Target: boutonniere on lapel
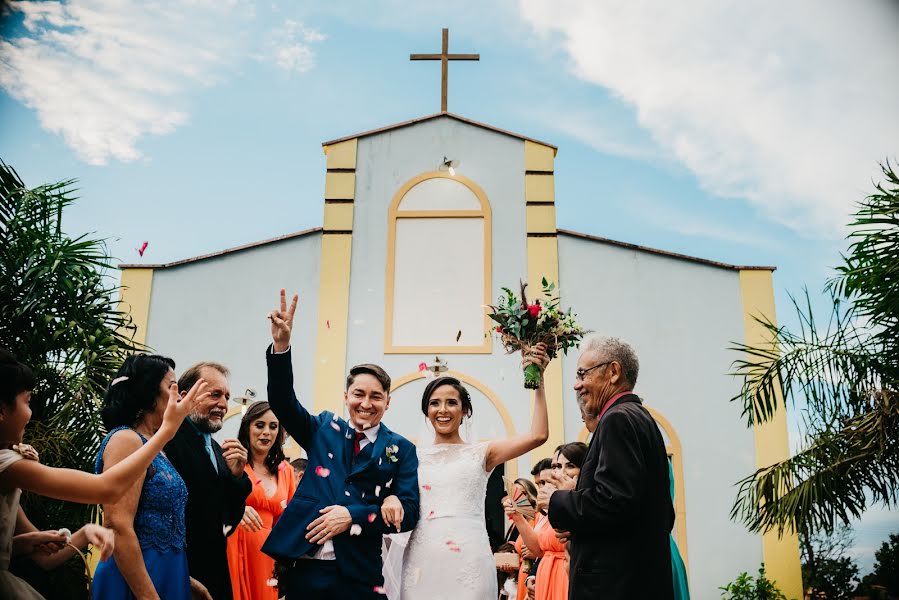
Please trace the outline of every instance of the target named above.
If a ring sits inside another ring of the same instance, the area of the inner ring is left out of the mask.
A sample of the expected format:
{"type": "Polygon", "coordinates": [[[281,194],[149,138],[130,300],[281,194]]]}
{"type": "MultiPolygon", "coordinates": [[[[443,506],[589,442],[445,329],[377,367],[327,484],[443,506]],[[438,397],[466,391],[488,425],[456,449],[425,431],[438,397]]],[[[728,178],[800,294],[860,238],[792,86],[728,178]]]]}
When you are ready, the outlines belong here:
{"type": "Polygon", "coordinates": [[[398,460],[397,454],[399,450],[398,446],[394,443],[393,445],[387,446],[385,450],[385,454],[390,462],[396,463],[398,460]]]}

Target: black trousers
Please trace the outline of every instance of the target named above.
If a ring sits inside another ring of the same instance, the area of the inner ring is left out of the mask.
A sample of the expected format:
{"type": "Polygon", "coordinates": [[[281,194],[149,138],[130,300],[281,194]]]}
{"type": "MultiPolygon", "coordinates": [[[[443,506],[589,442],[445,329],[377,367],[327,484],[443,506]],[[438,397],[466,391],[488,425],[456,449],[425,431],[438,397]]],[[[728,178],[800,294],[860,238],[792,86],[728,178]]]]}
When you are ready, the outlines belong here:
{"type": "Polygon", "coordinates": [[[365,585],[357,581],[341,576],[337,570],[336,561],[332,560],[327,561],[311,559],[302,559],[295,562],[294,566],[288,569],[286,576],[286,600],[382,600],[386,597],[375,590],[374,586],[365,585]]]}

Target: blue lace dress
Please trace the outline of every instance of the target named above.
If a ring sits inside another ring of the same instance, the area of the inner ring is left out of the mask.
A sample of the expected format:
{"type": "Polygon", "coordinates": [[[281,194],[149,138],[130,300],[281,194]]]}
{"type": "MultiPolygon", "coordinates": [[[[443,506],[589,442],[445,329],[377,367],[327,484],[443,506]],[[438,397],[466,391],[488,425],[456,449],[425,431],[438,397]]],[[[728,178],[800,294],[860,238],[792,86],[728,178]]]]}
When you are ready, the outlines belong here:
{"type": "MultiPolygon", "coordinates": [[[[154,459],[145,477],[133,525],[141,550],[145,567],[161,600],[187,600],[191,598],[186,548],[184,516],[188,493],[185,483],[164,454],[160,453],[154,459]]],[[[134,596],[119,570],[113,556],[106,561],[99,563],[93,579],[93,598],[106,600],[115,599],[130,599],[134,596]]],[[[100,474],[103,469],[103,454],[108,441],[116,432],[129,428],[122,427],[111,430],[102,443],[96,461],[95,471],[100,474]]],[[[140,436],[143,443],[148,440],[140,436]]]]}

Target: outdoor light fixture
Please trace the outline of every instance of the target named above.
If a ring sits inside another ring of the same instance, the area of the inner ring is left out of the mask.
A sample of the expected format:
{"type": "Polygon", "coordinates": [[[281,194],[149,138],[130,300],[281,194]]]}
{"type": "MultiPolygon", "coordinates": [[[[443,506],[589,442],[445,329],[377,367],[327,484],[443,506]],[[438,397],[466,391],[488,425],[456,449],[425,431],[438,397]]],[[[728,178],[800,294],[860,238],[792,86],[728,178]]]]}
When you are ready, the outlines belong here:
{"type": "Polygon", "coordinates": [[[460,162],[461,161],[449,159],[444,155],[442,162],[439,167],[439,170],[448,172],[450,176],[455,176],[455,168],[459,166],[460,162]]]}
{"type": "Polygon", "coordinates": [[[255,399],[257,396],[257,392],[252,388],[247,388],[244,395],[233,399],[235,401],[241,401],[241,414],[242,416],[246,414],[247,407],[248,401],[255,399]]]}

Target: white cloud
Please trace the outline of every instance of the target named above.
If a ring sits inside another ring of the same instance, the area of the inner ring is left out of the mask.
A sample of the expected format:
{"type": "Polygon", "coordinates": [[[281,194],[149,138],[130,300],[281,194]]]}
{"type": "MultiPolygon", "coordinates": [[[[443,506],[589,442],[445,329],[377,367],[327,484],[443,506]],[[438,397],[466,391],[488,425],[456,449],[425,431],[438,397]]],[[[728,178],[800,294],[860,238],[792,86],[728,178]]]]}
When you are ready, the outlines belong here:
{"type": "Polygon", "coordinates": [[[298,21],[288,19],[284,22],[283,26],[273,31],[269,45],[271,50],[270,57],[277,66],[289,72],[303,73],[313,68],[315,64],[315,54],[312,45],[324,41],[328,36],[298,21]]]}
{"type": "Polygon", "coordinates": [[[839,235],[853,203],[871,191],[870,181],[880,173],[876,162],[897,155],[899,90],[894,78],[899,69],[899,39],[895,35],[899,10],[887,1],[855,3],[800,1],[785,3],[772,0],[753,2],[710,0],[674,2],[571,0],[518,0],[522,17],[540,34],[558,41],[570,57],[572,71],[583,80],[604,86],[635,108],[640,124],[648,130],[659,145],[692,171],[706,189],[720,196],[746,198],[773,219],[808,234],[839,235]]]}
{"type": "Polygon", "coordinates": [[[240,55],[243,38],[238,28],[243,19],[253,18],[253,7],[241,1],[194,0],[188,3],[154,3],[137,0],[74,0],[68,3],[27,1],[11,2],[12,11],[24,19],[21,35],[0,41],[0,84],[7,93],[35,111],[43,128],[63,137],[64,141],[89,164],[106,164],[109,160],[132,161],[142,157],[137,144],[144,136],[166,134],[187,122],[186,94],[197,87],[216,83],[240,55]]]}

